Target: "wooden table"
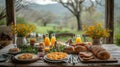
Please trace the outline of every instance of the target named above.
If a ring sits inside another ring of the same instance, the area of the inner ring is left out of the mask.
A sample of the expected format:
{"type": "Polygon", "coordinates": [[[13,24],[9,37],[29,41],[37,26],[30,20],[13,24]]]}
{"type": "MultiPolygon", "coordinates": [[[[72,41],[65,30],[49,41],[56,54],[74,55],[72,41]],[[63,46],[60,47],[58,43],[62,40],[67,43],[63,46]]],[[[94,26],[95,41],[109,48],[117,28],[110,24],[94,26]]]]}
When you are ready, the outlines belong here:
{"type": "MultiPolygon", "coordinates": [[[[120,47],[119,47],[114,44],[103,44],[102,46],[110,52],[113,57],[118,59],[118,62],[114,63],[84,63],[80,62],[74,65],[69,63],[65,63],[57,64],[47,63],[41,60],[39,60],[33,63],[25,64],[18,64],[11,62],[11,60],[4,62],[0,62],[0,67],[6,66],[10,67],[8,66],[13,67],[37,67],[37,66],[41,67],[45,66],[43,67],[120,67],[120,47]]],[[[14,46],[11,45],[7,46],[4,48],[0,50],[0,54],[2,54],[3,52],[3,54],[8,52],[9,48],[13,47],[14,46]]]]}

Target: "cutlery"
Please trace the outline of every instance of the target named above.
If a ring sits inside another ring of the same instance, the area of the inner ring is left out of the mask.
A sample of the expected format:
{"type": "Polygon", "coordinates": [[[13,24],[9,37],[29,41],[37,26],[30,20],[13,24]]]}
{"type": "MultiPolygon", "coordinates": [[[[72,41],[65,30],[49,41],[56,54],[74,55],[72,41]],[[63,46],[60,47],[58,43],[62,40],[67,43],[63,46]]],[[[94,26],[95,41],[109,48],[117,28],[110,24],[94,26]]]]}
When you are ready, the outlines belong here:
{"type": "Polygon", "coordinates": [[[7,56],[5,63],[6,62],[12,61],[11,60],[11,58],[15,55],[9,54],[3,54],[3,56],[7,56]]]}

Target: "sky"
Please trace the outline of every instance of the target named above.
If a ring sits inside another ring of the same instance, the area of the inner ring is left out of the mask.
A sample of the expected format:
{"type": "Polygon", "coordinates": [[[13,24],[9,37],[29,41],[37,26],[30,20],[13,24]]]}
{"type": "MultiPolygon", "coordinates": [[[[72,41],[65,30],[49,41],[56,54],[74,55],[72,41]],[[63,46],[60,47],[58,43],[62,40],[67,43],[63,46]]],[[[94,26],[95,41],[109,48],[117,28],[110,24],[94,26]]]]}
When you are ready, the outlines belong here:
{"type": "MultiPolygon", "coordinates": [[[[50,0],[32,0],[32,2],[43,5],[52,4],[56,3],[58,2],[54,2],[50,0]]],[[[96,0],[92,0],[94,1],[96,0]]],[[[65,1],[66,0],[64,0],[64,1],[65,1]]]]}
{"type": "Polygon", "coordinates": [[[57,3],[58,2],[54,2],[50,0],[33,0],[33,2],[39,4],[44,5],[57,3]]]}

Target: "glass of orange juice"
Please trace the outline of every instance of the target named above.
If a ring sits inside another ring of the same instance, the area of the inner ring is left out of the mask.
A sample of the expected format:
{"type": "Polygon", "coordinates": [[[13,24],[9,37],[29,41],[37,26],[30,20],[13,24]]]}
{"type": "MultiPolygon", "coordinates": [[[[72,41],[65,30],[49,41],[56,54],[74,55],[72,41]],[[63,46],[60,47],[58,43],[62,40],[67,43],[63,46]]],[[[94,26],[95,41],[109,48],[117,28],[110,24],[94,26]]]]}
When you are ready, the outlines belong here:
{"type": "Polygon", "coordinates": [[[80,35],[77,35],[76,39],[76,43],[82,43],[82,41],[80,35]]]}
{"type": "Polygon", "coordinates": [[[45,47],[49,47],[51,44],[50,40],[48,36],[48,34],[47,34],[44,40],[45,46],[45,47]]]}
{"type": "Polygon", "coordinates": [[[52,34],[51,41],[51,46],[54,46],[56,39],[55,34],[52,34]]]}

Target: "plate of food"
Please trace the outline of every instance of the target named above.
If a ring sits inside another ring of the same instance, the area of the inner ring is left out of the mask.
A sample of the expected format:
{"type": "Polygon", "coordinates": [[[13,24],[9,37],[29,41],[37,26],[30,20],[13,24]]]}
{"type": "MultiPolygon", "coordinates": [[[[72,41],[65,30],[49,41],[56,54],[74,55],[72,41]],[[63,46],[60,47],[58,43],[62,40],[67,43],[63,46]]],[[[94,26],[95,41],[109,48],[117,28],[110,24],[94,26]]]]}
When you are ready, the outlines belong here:
{"type": "Polygon", "coordinates": [[[38,56],[34,54],[30,53],[21,53],[23,54],[19,54],[15,56],[15,59],[19,61],[33,61],[38,59],[38,56]]]}
{"type": "Polygon", "coordinates": [[[9,51],[10,54],[16,54],[20,52],[21,50],[18,48],[10,48],[9,51]]]}
{"type": "Polygon", "coordinates": [[[49,62],[61,62],[65,61],[68,57],[68,54],[63,52],[50,52],[52,53],[48,53],[48,54],[44,56],[44,59],[49,62]]]}

